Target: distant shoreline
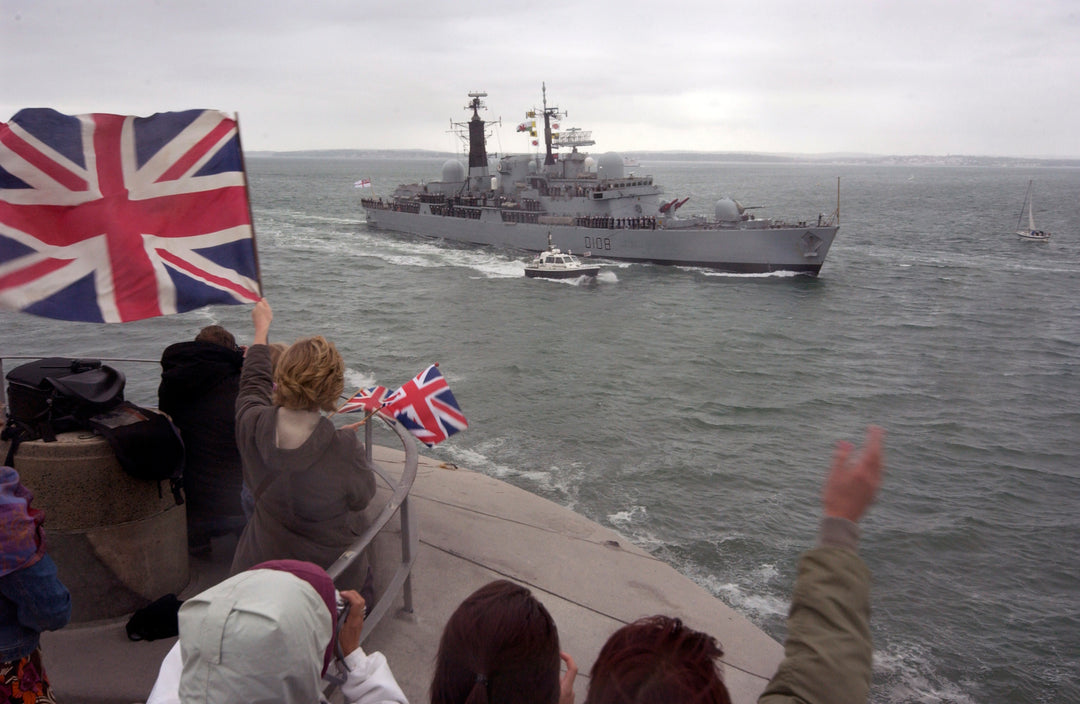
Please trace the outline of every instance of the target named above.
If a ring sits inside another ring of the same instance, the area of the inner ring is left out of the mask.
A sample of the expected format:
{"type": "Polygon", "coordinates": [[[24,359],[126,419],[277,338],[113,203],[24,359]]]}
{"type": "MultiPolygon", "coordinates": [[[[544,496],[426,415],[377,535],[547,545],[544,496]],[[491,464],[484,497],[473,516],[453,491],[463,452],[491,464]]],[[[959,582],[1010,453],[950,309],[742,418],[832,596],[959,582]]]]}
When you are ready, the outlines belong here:
{"type": "MultiPolygon", "coordinates": [[[[780,154],[737,152],[650,151],[621,152],[644,162],[712,162],[873,165],[914,167],[931,166],[1015,167],[1073,168],[1080,167],[1080,158],[1052,158],[952,155],[937,156],[931,155],[814,154],[780,154]]],[[[246,156],[257,158],[331,158],[393,160],[451,158],[463,158],[460,154],[429,150],[392,150],[335,149],[329,150],[273,151],[245,151],[246,156]]]]}

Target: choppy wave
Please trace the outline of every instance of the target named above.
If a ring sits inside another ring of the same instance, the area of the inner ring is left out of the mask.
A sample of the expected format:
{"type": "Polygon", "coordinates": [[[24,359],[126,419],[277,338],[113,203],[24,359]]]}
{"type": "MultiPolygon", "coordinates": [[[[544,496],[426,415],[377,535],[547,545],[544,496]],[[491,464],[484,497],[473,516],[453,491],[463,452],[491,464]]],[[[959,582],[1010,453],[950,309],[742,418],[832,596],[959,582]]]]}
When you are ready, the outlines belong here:
{"type": "MultiPolygon", "coordinates": [[[[724,177],[756,201],[820,211],[843,176],[845,220],[819,278],[721,275],[704,270],[606,262],[594,285],[555,285],[525,280],[522,254],[391,235],[367,229],[352,184],[359,170],[380,188],[437,175],[440,161],[250,160],[264,288],[275,309],[274,340],[324,333],[346,357],[348,386],[397,385],[439,360],[471,427],[425,453],[504,479],[619,530],[781,639],[797,556],[814,542],[821,482],[836,439],[858,440],[869,421],[886,426],[889,473],[880,499],[863,522],[862,552],[875,573],[872,626],[877,654],[872,702],[1079,702],[1080,577],[1072,563],[1080,550],[1080,434],[1075,432],[1080,394],[1080,267],[1071,233],[1080,233],[1080,212],[1055,203],[1075,203],[1080,171],[1060,168],[1039,173],[1039,191],[1054,241],[1027,248],[1010,233],[1029,176],[1014,169],[918,169],[918,180],[897,187],[912,171],[871,167],[724,165],[724,177]]],[[[214,322],[249,337],[250,309],[236,305],[114,327],[61,324],[0,311],[0,354],[159,358],[162,348],[214,322]]],[[[714,166],[656,164],[655,180],[709,199],[720,188],[714,166]]],[[[158,369],[152,364],[129,375],[130,398],[152,404],[158,369]]]]}

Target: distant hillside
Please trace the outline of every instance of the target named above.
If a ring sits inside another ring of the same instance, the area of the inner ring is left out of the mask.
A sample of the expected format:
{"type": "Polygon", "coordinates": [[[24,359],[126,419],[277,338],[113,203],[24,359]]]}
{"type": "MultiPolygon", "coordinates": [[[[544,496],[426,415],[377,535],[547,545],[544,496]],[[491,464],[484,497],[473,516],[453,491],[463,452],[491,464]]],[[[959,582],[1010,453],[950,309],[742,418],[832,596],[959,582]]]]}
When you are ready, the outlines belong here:
{"type": "Polygon", "coordinates": [[[369,159],[415,159],[452,158],[457,155],[451,153],[428,150],[372,150],[350,149],[336,149],[330,150],[274,151],[245,151],[245,155],[254,157],[299,158],[346,158],[369,159]]]}
{"type": "MultiPolygon", "coordinates": [[[[776,154],[744,152],[648,151],[620,152],[625,156],[631,156],[645,162],[734,162],[757,163],[805,163],[871,165],[926,166],[1039,167],[1080,167],[1080,158],[1068,159],[957,155],[918,155],[828,154],[776,154]]],[[[273,151],[246,152],[246,156],[269,158],[339,158],[379,160],[462,158],[460,154],[429,150],[336,149],[277,152],[273,151]]]]}

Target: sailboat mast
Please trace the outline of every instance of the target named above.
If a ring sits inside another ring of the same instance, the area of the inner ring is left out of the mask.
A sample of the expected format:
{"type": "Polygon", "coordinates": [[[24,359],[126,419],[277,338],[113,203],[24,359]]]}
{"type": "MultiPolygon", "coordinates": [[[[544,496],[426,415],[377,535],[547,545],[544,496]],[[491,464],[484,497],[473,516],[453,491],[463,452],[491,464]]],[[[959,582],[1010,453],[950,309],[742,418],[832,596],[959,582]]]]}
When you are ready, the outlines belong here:
{"type": "Polygon", "coordinates": [[[1024,202],[1022,206],[1020,214],[1018,215],[1017,230],[1021,227],[1022,220],[1025,208],[1027,208],[1029,213],[1029,218],[1032,222],[1030,229],[1034,229],[1033,222],[1033,218],[1030,217],[1030,202],[1031,190],[1033,181],[1029,179],[1029,186],[1026,193],[1024,202]]]}
{"type": "Polygon", "coordinates": [[[1031,186],[1029,183],[1028,213],[1029,217],[1029,229],[1033,231],[1035,230],[1035,227],[1033,213],[1033,196],[1031,192],[1031,186]]]}

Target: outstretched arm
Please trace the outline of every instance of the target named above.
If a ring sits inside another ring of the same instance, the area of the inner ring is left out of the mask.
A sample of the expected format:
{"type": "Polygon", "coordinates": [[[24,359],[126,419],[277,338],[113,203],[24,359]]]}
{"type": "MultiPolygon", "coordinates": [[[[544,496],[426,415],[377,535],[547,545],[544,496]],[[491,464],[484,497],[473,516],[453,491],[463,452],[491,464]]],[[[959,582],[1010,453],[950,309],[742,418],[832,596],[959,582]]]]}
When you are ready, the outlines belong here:
{"type": "Polygon", "coordinates": [[[252,312],[252,318],[254,326],[254,333],[253,344],[262,344],[264,345],[268,343],[268,335],[273,316],[272,310],[266,298],[262,298],[256,304],[252,312]]]}
{"type": "Polygon", "coordinates": [[[254,328],[253,344],[245,353],[236,405],[237,431],[238,442],[242,442],[241,438],[254,435],[251,427],[241,425],[248,410],[271,404],[272,374],[272,365],[270,359],[270,351],[267,345],[269,329],[273,316],[272,310],[266,298],[262,298],[251,311],[254,328]]]}
{"type": "Polygon", "coordinates": [[[837,444],[822,496],[824,512],[818,546],[801,557],[790,610],[784,660],[759,700],[759,704],[816,703],[845,704],[864,704],[869,694],[872,666],[872,648],[869,625],[870,609],[869,593],[870,572],[854,551],[857,540],[856,523],[875,500],[883,474],[883,429],[871,425],[863,447],[858,453],[850,443],[841,442],[837,444]]]}
{"type": "Polygon", "coordinates": [[[359,645],[360,636],[362,631],[365,608],[365,601],[355,590],[339,592],[343,598],[350,602],[350,610],[338,636],[348,671],[346,682],[342,687],[342,693],[347,704],[407,704],[407,700],[395,679],[384,656],[379,651],[367,655],[359,645]]]}

